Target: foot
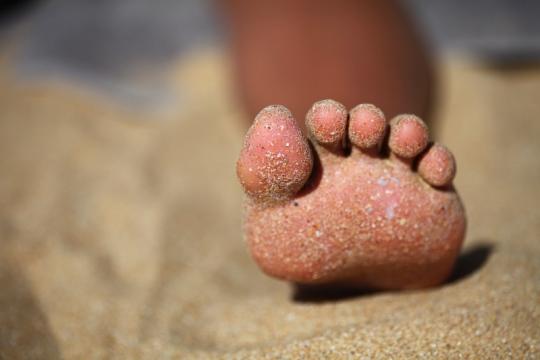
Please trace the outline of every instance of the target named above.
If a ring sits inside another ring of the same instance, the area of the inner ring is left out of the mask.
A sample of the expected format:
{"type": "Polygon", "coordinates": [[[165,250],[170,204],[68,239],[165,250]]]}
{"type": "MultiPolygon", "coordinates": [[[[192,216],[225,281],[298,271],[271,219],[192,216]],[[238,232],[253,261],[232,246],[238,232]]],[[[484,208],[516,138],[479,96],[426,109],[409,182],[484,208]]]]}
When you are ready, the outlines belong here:
{"type": "Polygon", "coordinates": [[[429,142],[427,126],[415,115],[400,115],[391,120],[388,126],[382,111],[370,104],[358,105],[349,112],[340,104],[331,100],[324,100],[314,104],[306,116],[306,124],[311,142],[306,139],[289,111],[283,106],[268,106],[258,114],[246,137],[237,165],[237,174],[247,195],[247,202],[244,222],[246,239],[252,255],[263,271],[272,276],[302,284],[331,284],[386,289],[419,288],[439,284],[449,276],[464,238],[466,223],[464,209],[452,183],[456,170],[453,154],[443,145],[429,142]]]}

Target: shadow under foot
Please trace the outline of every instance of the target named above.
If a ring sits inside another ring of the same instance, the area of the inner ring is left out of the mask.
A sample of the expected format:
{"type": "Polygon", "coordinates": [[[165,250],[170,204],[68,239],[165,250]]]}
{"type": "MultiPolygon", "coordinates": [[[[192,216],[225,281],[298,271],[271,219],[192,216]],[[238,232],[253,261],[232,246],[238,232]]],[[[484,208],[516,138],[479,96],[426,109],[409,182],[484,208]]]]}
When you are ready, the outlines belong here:
{"type": "MultiPolygon", "coordinates": [[[[354,298],[371,295],[383,292],[382,290],[363,288],[357,288],[334,285],[317,285],[295,284],[292,296],[292,301],[300,303],[317,303],[342,301],[354,298]]],[[[457,259],[453,272],[446,282],[439,286],[443,286],[461,281],[475,273],[484,266],[494,249],[494,245],[488,242],[482,242],[465,250],[457,259]]]]}

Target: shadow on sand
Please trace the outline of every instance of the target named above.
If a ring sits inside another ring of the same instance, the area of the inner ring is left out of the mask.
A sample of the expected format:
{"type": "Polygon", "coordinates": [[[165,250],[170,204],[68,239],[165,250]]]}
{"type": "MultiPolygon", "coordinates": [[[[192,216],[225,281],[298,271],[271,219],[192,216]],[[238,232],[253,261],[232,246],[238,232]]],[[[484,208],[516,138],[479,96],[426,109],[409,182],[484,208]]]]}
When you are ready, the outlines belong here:
{"type": "Polygon", "coordinates": [[[60,359],[61,355],[57,342],[50,327],[47,317],[41,308],[39,302],[35,297],[28,281],[21,270],[10,261],[0,257],[0,359],[60,359]]]}
{"type": "MultiPolygon", "coordinates": [[[[302,285],[296,284],[292,296],[293,301],[299,303],[314,303],[333,302],[345,300],[362,296],[370,295],[383,292],[378,290],[352,288],[348,287],[340,287],[325,285],[302,285]]],[[[481,269],[486,263],[494,249],[494,244],[487,242],[480,242],[467,249],[458,257],[452,274],[447,281],[439,286],[441,287],[459,282],[465,279],[481,269]]]]}

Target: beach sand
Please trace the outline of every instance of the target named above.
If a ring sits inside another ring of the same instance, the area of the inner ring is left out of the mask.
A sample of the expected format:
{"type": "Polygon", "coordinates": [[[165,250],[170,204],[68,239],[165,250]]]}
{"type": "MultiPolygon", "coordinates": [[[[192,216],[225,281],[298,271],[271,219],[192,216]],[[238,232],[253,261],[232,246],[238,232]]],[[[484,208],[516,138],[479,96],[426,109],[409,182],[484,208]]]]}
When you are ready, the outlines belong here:
{"type": "Polygon", "coordinates": [[[225,56],[209,50],[192,56],[171,69],[172,86],[182,93],[182,102],[161,113],[134,111],[70,84],[19,80],[7,55],[2,58],[0,70],[0,358],[126,359],[131,358],[277,358],[281,359],[358,358],[540,358],[540,144],[540,67],[498,69],[455,59],[441,65],[441,89],[437,120],[438,138],[454,151],[459,166],[456,184],[467,210],[469,223],[465,246],[452,280],[437,288],[409,292],[350,294],[295,294],[289,285],[264,276],[249,258],[241,233],[242,192],[233,171],[244,133],[242,114],[233,98],[225,56]]]}

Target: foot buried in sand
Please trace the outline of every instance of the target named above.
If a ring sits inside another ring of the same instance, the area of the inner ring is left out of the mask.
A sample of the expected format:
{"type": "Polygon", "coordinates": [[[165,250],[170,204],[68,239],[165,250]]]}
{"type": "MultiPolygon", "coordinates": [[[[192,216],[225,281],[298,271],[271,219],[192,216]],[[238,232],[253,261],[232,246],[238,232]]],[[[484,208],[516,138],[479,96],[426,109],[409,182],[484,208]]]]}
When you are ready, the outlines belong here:
{"type": "Polygon", "coordinates": [[[331,284],[382,289],[422,288],[439,284],[449,276],[463,241],[466,225],[464,208],[452,185],[456,170],[453,154],[443,145],[429,142],[428,129],[422,120],[413,115],[400,115],[387,123],[381,110],[370,104],[358,105],[349,112],[335,100],[323,100],[314,104],[307,114],[306,124],[313,147],[306,139],[289,111],[284,106],[268,106],[258,114],[246,137],[237,165],[237,174],[247,195],[244,225],[247,242],[253,257],[263,271],[272,276],[302,284],[331,284]]]}

